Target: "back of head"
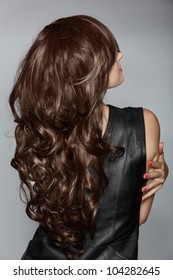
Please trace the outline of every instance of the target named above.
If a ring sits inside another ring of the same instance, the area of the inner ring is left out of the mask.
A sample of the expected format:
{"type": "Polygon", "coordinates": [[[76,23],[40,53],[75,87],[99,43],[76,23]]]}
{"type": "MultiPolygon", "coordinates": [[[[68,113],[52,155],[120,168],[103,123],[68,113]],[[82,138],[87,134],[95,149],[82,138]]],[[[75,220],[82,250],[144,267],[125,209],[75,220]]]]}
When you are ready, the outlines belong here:
{"type": "Polygon", "coordinates": [[[90,115],[95,108],[102,103],[104,95],[108,85],[108,78],[109,72],[115,60],[118,46],[113,36],[106,26],[92,17],[82,15],[63,18],[55,21],[47,26],[42,30],[32,46],[23,62],[19,79],[22,90],[22,95],[16,93],[21,100],[21,111],[24,106],[23,114],[26,113],[26,106],[29,114],[29,106],[31,110],[38,104],[40,104],[40,110],[43,109],[40,114],[47,112],[48,118],[53,117],[53,110],[57,111],[60,104],[65,117],[67,108],[73,114],[81,114],[90,115]]]}
{"type": "Polygon", "coordinates": [[[118,48],[116,41],[107,27],[97,20],[89,16],[80,15],[59,19],[48,25],[42,30],[31,47],[21,65],[19,74],[10,97],[10,105],[17,123],[16,132],[16,150],[12,165],[18,170],[21,180],[21,189],[28,189],[30,194],[26,210],[29,217],[39,222],[47,229],[54,240],[66,248],[69,256],[72,257],[71,246],[76,246],[82,253],[83,228],[88,227],[92,231],[100,197],[106,183],[106,179],[103,167],[103,155],[111,150],[110,146],[103,141],[102,134],[102,106],[104,95],[107,89],[110,70],[115,61],[118,48]],[[96,175],[97,180],[93,178],[89,168],[91,164],[96,175]],[[35,182],[33,188],[30,180],[35,182]],[[87,199],[85,195],[87,190],[87,199]]]}

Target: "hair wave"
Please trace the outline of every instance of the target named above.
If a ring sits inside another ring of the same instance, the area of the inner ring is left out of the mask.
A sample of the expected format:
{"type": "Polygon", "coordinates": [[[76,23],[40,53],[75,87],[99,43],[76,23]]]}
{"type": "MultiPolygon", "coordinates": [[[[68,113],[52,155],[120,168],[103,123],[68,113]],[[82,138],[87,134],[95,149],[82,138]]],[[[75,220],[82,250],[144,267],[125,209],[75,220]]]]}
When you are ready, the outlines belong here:
{"type": "Polygon", "coordinates": [[[21,188],[27,197],[26,213],[32,219],[39,222],[45,228],[56,243],[65,249],[69,258],[77,258],[85,250],[83,245],[85,230],[89,228],[92,238],[94,231],[94,222],[98,208],[100,198],[107,183],[107,179],[103,167],[104,156],[113,150],[118,157],[123,149],[119,147],[113,147],[106,143],[102,134],[102,125],[103,113],[102,108],[103,100],[108,84],[109,72],[116,59],[116,53],[119,49],[115,39],[107,27],[97,20],[88,16],[73,16],[54,21],[43,29],[35,40],[21,64],[20,69],[9,100],[14,117],[17,124],[15,132],[16,144],[15,155],[11,162],[12,166],[18,170],[21,181],[21,188]]]}

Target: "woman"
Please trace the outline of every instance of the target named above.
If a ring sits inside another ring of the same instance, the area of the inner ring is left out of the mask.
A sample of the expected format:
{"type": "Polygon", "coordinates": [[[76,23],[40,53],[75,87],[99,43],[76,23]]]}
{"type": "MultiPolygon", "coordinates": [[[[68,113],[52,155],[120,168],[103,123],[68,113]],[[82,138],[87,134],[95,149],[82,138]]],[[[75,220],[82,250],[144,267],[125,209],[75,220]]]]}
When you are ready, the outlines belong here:
{"type": "Polygon", "coordinates": [[[159,160],[159,123],[153,113],[148,110],[140,108],[126,108],[122,109],[109,105],[105,105],[103,101],[107,88],[115,87],[121,84],[124,79],[120,62],[122,54],[114,37],[107,27],[97,20],[88,16],[74,16],[60,19],[46,26],[39,34],[22,63],[20,72],[10,97],[10,104],[17,125],[15,134],[16,138],[16,151],[11,165],[18,170],[21,181],[21,189],[25,192],[27,199],[26,211],[28,216],[40,224],[22,259],[136,259],[139,225],[145,222],[149,214],[155,192],[160,188],[167,175],[167,168],[164,164],[162,143],[160,146],[160,163],[159,160]],[[147,170],[146,161],[153,169],[147,170]]]}

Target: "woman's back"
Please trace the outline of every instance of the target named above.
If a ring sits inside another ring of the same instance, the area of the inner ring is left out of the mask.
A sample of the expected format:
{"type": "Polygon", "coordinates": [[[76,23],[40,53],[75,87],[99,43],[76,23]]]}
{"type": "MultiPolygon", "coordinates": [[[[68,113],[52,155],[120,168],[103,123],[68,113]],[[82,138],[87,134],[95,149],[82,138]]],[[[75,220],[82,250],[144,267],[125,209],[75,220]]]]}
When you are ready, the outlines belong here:
{"type": "MultiPolygon", "coordinates": [[[[126,108],[122,109],[109,105],[109,115],[107,127],[104,136],[105,141],[114,146],[123,146],[125,149],[124,155],[118,159],[114,160],[111,154],[105,157],[104,164],[104,169],[109,181],[109,182],[102,195],[95,221],[95,233],[92,240],[89,233],[86,229],[84,244],[84,251],[79,259],[137,259],[137,250],[139,223],[139,216],[141,200],[141,188],[144,182],[142,175],[145,173],[146,165],[145,133],[143,112],[143,108],[126,108]]],[[[39,227],[34,238],[30,243],[23,257],[25,259],[67,259],[65,251],[53,243],[43,228],[39,227]]]]}

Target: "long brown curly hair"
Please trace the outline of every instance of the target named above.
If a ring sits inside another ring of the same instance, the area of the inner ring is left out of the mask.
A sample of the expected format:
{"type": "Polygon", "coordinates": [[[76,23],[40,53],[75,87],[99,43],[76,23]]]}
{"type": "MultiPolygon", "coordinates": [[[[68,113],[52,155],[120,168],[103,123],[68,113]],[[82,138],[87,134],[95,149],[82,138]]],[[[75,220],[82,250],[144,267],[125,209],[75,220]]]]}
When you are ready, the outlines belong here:
{"type": "Polygon", "coordinates": [[[103,126],[103,113],[102,106],[104,96],[108,86],[109,72],[116,59],[116,54],[119,50],[117,42],[107,27],[97,20],[89,16],[79,15],[59,19],[46,26],[38,35],[21,64],[9,101],[17,125],[15,130],[16,146],[15,155],[11,162],[12,166],[18,170],[21,181],[21,188],[26,196],[26,213],[32,219],[39,222],[49,233],[55,243],[64,248],[69,258],[76,258],[84,251],[84,230],[89,229],[92,239],[94,231],[94,223],[99,204],[100,198],[107,184],[107,179],[103,168],[104,156],[113,151],[118,154],[122,149],[118,147],[113,147],[106,143],[102,134],[103,126]]]}

